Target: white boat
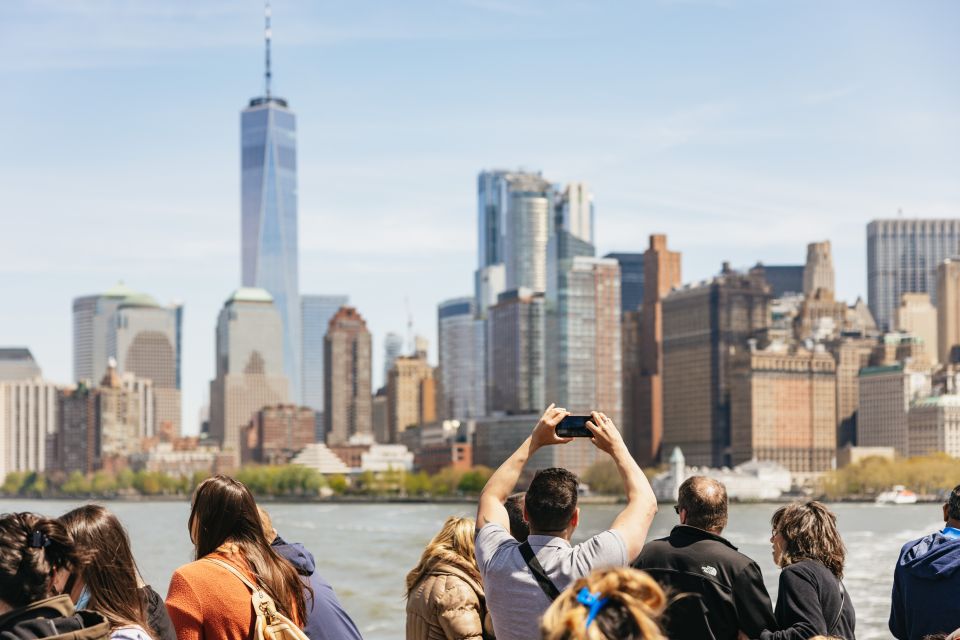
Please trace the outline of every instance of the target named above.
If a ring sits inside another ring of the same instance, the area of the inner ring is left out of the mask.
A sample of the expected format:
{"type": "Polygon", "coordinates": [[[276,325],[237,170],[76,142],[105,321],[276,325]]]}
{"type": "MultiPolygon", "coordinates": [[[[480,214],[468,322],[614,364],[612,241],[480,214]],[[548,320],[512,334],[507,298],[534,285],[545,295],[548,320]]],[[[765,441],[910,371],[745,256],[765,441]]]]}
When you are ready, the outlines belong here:
{"type": "Polygon", "coordinates": [[[878,495],[874,501],[878,504],[913,504],[917,502],[917,497],[915,493],[907,489],[902,485],[896,485],[892,490],[883,492],[878,495]]]}

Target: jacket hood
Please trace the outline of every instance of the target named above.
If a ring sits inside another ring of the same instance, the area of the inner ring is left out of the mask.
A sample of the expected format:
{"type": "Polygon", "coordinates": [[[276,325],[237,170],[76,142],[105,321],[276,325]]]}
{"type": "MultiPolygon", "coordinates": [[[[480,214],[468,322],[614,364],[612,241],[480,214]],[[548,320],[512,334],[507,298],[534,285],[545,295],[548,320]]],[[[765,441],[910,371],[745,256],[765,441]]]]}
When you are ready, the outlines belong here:
{"type": "Polygon", "coordinates": [[[9,612],[0,618],[0,640],[39,640],[49,638],[69,637],[78,640],[108,640],[110,633],[109,624],[100,614],[87,610],[76,612],[68,595],[58,595],[9,612]]]}
{"type": "Polygon", "coordinates": [[[314,556],[301,543],[288,543],[278,535],[271,544],[271,548],[294,566],[301,575],[310,576],[316,571],[316,564],[314,556]]]}
{"type": "Polygon", "coordinates": [[[937,532],[905,545],[899,564],[915,577],[932,580],[947,579],[960,569],[960,539],[951,539],[937,532]]]}

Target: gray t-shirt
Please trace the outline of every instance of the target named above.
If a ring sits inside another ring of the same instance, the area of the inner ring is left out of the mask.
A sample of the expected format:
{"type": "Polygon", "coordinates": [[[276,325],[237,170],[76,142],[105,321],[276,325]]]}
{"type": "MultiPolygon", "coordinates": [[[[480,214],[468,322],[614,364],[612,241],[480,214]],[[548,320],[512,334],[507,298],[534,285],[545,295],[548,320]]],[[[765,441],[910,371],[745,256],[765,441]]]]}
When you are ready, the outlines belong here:
{"type": "MultiPolygon", "coordinates": [[[[535,640],[541,637],[539,629],[540,618],[550,604],[550,600],[541,589],[526,564],[518,548],[520,544],[500,524],[488,523],[476,534],[476,556],[483,583],[487,606],[492,618],[497,640],[535,640]]],[[[626,547],[619,532],[607,530],[575,546],[562,538],[530,534],[528,540],[539,562],[556,587],[562,591],[578,578],[585,576],[595,569],[622,566],[628,563],[626,547]]]]}

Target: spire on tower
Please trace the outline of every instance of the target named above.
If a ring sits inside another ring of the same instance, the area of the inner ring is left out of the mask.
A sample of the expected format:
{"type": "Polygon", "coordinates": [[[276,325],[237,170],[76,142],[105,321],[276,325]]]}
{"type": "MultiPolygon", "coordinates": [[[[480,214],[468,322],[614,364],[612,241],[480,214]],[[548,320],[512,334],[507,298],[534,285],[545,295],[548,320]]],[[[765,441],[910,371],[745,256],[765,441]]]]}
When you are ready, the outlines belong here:
{"type": "Polygon", "coordinates": [[[265,97],[269,100],[271,93],[271,53],[270,51],[272,34],[270,21],[271,17],[271,8],[269,0],[265,1],[265,92],[265,97]]]}

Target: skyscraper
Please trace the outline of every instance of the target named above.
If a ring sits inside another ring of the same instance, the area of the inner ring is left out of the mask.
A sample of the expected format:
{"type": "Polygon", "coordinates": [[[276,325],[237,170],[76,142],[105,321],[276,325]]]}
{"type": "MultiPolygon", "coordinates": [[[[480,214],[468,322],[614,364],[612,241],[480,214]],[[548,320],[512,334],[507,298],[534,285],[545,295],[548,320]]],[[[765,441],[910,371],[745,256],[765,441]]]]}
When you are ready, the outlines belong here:
{"type": "Polygon", "coordinates": [[[579,182],[569,184],[555,196],[555,228],[567,230],[576,237],[590,244],[594,244],[594,211],[593,196],[586,183],[579,182]]]}
{"type": "Polygon", "coordinates": [[[808,243],[806,261],[803,278],[803,293],[807,296],[812,296],[821,290],[833,293],[835,289],[835,280],[830,241],[808,243]]]}
{"type": "Polygon", "coordinates": [[[926,293],[904,293],[901,297],[901,302],[895,311],[895,329],[914,335],[922,341],[926,358],[930,364],[936,364],[938,357],[939,350],[938,335],[938,322],[937,309],[930,303],[930,295],[926,293]]]}
{"type": "Polygon", "coordinates": [[[348,295],[308,295],[301,295],[302,359],[302,383],[303,387],[302,404],[315,410],[317,421],[315,436],[317,442],[323,442],[324,378],[324,338],[327,332],[330,320],[341,307],[348,304],[348,295]]]}
{"type": "Polygon", "coordinates": [[[345,306],[340,308],[330,321],[325,339],[324,359],[325,365],[324,379],[325,389],[325,432],[327,445],[346,445],[352,436],[372,436],[372,346],[370,333],[363,318],[355,308],[345,306]]]}
{"type": "Polygon", "coordinates": [[[957,257],[960,252],[960,219],[889,219],[871,221],[867,227],[868,304],[878,326],[884,331],[891,330],[894,320],[894,311],[900,303],[901,295],[908,292],[930,293],[933,306],[938,306],[936,282],[936,267],[945,259],[957,257]]]}
{"type": "Polygon", "coordinates": [[[610,253],[603,257],[614,259],[619,263],[621,276],[621,311],[625,313],[629,311],[638,311],[644,299],[644,265],[645,261],[643,253],[610,253]]]}
{"type": "Polygon", "coordinates": [[[225,303],[219,315],[216,333],[216,378],[211,382],[210,399],[210,436],[220,442],[225,452],[231,452],[239,463],[241,432],[249,423],[254,413],[267,405],[284,404],[288,402],[289,382],[284,374],[284,356],[281,319],[268,292],[262,289],[242,288],[234,292],[225,303]]]}
{"type": "Polygon", "coordinates": [[[397,357],[389,373],[387,385],[387,414],[389,439],[391,443],[400,443],[400,436],[407,428],[434,421],[436,417],[436,403],[434,371],[427,360],[425,351],[419,351],[413,355],[397,357]]]}
{"type": "Polygon", "coordinates": [[[151,297],[141,294],[126,297],[117,307],[111,340],[115,345],[114,354],[116,358],[118,372],[131,374],[151,381],[156,404],[156,429],[171,436],[179,436],[181,428],[181,392],[177,386],[178,372],[179,307],[168,308],[162,307],[151,297]]]}
{"type": "Polygon", "coordinates": [[[486,386],[484,360],[480,356],[484,351],[484,322],[475,317],[475,301],[471,296],[443,301],[438,308],[439,365],[444,402],[441,412],[443,419],[462,419],[473,418],[486,414],[485,390],[486,386]]]}
{"type": "Polygon", "coordinates": [[[29,349],[25,348],[0,348],[0,382],[10,380],[26,380],[41,377],[41,369],[34,359],[29,349]]]}
{"type": "Polygon", "coordinates": [[[5,478],[7,473],[14,471],[44,472],[52,462],[47,459],[47,444],[57,431],[57,405],[58,387],[38,377],[31,376],[17,379],[0,379],[0,477],[5,478]]]}
{"type": "Polygon", "coordinates": [[[681,253],[667,249],[667,237],[663,235],[650,235],[649,247],[644,253],[644,283],[639,342],[639,384],[637,388],[624,388],[625,403],[632,403],[636,409],[627,442],[631,444],[633,456],[642,464],[649,465],[660,459],[663,426],[663,315],[662,302],[672,289],[681,285],[681,253]]]}
{"type": "Polygon", "coordinates": [[[271,295],[282,322],[283,366],[290,385],[291,395],[299,404],[301,395],[301,314],[298,279],[298,248],[296,119],[286,100],[271,94],[270,40],[270,11],[267,7],[265,35],[266,55],[265,94],[252,99],[241,114],[242,287],[266,289],[271,295]]]}

